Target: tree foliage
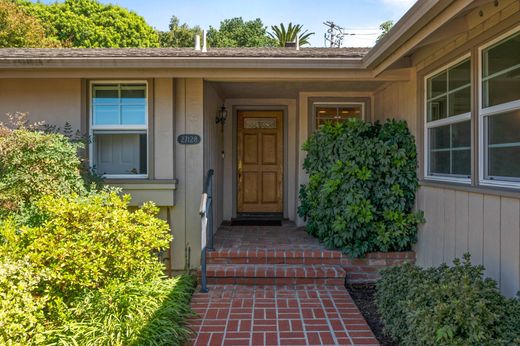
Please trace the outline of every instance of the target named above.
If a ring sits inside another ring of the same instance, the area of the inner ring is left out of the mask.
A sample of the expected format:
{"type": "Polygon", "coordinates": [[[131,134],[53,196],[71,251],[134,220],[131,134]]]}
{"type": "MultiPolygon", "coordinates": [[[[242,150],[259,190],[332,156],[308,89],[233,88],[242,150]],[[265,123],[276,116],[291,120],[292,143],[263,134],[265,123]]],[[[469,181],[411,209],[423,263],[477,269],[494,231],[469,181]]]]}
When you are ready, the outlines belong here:
{"type": "Polygon", "coordinates": [[[392,20],[388,20],[380,24],[379,28],[381,31],[381,33],[376,40],[376,42],[382,39],[390,30],[393,27],[394,23],[392,20]]]}
{"type": "Polygon", "coordinates": [[[169,27],[169,31],[158,31],[160,46],[163,47],[173,47],[177,48],[184,47],[193,47],[194,45],[195,35],[202,34],[202,30],[199,26],[189,27],[187,23],[180,24],[180,20],[175,16],[173,16],[170,21],[169,27]]]}
{"type": "Polygon", "coordinates": [[[9,0],[0,0],[0,48],[7,48],[11,47],[15,48],[26,47],[31,48],[54,47],[58,46],[58,42],[47,38],[45,34],[45,29],[39,19],[27,13],[25,9],[9,0]]]}
{"type": "Polygon", "coordinates": [[[312,32],[308,33],[308,30],[303,31],[303,25],[299,24],[294,25],[291,23],[288,24],[287,28],[285,28],[284,24],[280,22],[280,25],[270,26],[273,31],[268,35],[276,42],[279,47],[285,47],[287,42],[296,42],[298,37],[300,46],[310,44],[309,38],[316,33],[312,32]]]}
{"type": "Polygon", "coordinates": [[[351,119],[339,124],[325,124],[308,139],[303,148],[308,153],[304,163],[304,169],[309,175],[309,183],[301,187],[299,215],[306,218],[308,232],[318,237],[330,248],[337,248],[354,257],[359,257],[371,251],[398,251],[409,250],[416,239],[417,226],[422,220],[422,213],[412,211],[418,186],[416,171],[417,164],[415,142],[405,122],[387,121],[384,125],[367,123],[356,119],[351,119]]]}
{"type": "Polygon", "coordinates": [[[240,16],[222,21],[218,29],[210,26],[207,37],[209,45],[212,47],[264,47],[273,46],[274,44],[273,40],[267,35],[267,28],[259,18],[255,19],[256,20],[244,21],[240,16]]]}
{"type": "Polygon", "coordinates": [[[59,41],[63,46],[70,47],[93,48],[144,47],[157,47],[159,44],[157,32],[145,22],[144,18],[135,13],[117,5],[103,4],[96,0],[68,0],[46,4],[40,2],[32,3],[26,0],[17,0],[26,11],[39,19],[46,30],[46,36],[59,41]]]}

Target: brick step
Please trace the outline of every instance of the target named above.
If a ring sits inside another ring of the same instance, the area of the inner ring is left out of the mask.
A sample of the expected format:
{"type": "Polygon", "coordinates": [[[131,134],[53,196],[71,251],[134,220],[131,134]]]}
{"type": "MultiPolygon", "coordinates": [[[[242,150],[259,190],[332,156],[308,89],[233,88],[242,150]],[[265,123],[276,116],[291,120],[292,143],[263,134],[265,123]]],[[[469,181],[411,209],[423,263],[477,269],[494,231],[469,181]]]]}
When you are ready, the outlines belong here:
{"type": "Polygon", "coordinates": [[[209,264],[207,267],[207,276],[209,284],[218,284],[267,285],[309,284],[336,285],[342,285],[346,274],[345,270],[339,265],[314,265],[268,264],[270,265],[258,264],[209,264]]]}
{"type": "Polygon", "coordinates": [[[208,251],[207,256],[207,263],[212,264],[301,264],[310,265],[319,264],[340,265],[342,256],[340,251],[324,250],[302,250],[280,249],[273,250],[267,249],[218,249],[215,251],[208,251]]]}

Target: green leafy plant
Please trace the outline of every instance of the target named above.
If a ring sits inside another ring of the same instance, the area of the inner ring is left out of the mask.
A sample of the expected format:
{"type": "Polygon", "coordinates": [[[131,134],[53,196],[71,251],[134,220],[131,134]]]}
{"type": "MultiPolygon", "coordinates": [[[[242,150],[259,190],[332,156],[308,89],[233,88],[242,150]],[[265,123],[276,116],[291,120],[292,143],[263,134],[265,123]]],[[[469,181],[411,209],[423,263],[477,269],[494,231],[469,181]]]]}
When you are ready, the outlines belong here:
{"type": "Polygon", "coordinates": [[[31,264],[27,259],[14,260],[0,256],[0,344],[5,345],[27,345],[33,343],[37,344],[44,340],[43,332],[45,319],[44,312],[44,308],[48,299],[47,295],[37,294],[40,283],[46,278],[46,271],[36,272],[32,269],[31,264]]]}
{"type": "Polygon", "coordinates": [[[77,155],[78,150],[82,148],[82,143],[71,143],[65,135],[45,133],[38,130],[38,124],[32,125],[27,125],[24,113],[10,114],[11,124],[5,125],[0,123],[0,218],[15,214],[32,213],[33,204],[44,195],[56,196],[61,194],[84,193],[85,187],[80,172],[81,162],[77,155]]]}
{"type": "Polygon", "coordinates": [[[157,278],[146,282],[136,282],[132,281],[110,285],[100,290],[91,290],[85,295],[74,301],[66,312],[60,326],[46,332],[48,344],[73,345],[91,345],[95,346],[110,345],[117,346],[136,345],[184,345],[192,332],[185,326],[187,317],[193,316],[189,304],[191,296],[195,289],[196,281],[193,276],[182,275],[172,279],[157,278]]]}
{"type": "Polygon", "coordinates": [[[483,278],[483,266],[472,266],[469,254],[465,254],[463,260],[456,259],[451,267],[444,264],[438,267],[425,270],[413,265],[407,264],[400,267],[385,269],[382,274],[382,278],[377,284],[376,302],[387,333],[402,345],[511,345],[520,343],[520,302],[516,299],[507,299],[500,294],[495,281],[483,278]]]}
{"type": "Polygon", "coordinates": [[[422,213],[412,211],[418,186],[416,171],[417,164],[415,142],[405,123],[391,120],[382,125],[352,119],[338,124],[325,124],[308,139],[302,148],[308,153],[303,166],[309,177],[309,183],[300,187],[300,198],[299,215],[306,218],[308,232],[319,238],[330,248],[337,248],[354,257],[359,257],[371,251],[396,251],[409,250],[416,239],[417,226],[423,219],[422,213]]]}
{"type": "MultiPolygon", "coordinates": [[[[154,253],[167,247],[171,239],[168,223],[155,217],[159,209],[149,202],[133,212],[128,209],[129,195],[122,197],[115,191],[103,191],[80,196],[73,194],[59,197],[47,196],[35,203],[43,220],[40,226],[32,227],[21,227],[11,246],[7,240],[6,246],[10,246],[18,256],[26,256],[37,270],[48,270],[49,274],[47,288],[57,295],[68,298],[87,289],[99,289],[114,281],[123,282],[137,277],[143,282],[156,276],[164,270],[154,253]]],[[[4,236],[4,239],[13,239],[13,236],[4,236]]]]}
{"type": "Polygon", "coordinates": [[[275,41],[279,47],[285,47],[287,42],[296,42],[297,38],[301,46],[305,45],[310,44],[309,38],[316,33],[313,32],[308,32],[308,30],[303,31],[303,25],[299,24],[294,25],[291,23],[288,24],[287,29],[283,23],[279,25],[270,26],[273,32],[267,34],[275,41]]]}

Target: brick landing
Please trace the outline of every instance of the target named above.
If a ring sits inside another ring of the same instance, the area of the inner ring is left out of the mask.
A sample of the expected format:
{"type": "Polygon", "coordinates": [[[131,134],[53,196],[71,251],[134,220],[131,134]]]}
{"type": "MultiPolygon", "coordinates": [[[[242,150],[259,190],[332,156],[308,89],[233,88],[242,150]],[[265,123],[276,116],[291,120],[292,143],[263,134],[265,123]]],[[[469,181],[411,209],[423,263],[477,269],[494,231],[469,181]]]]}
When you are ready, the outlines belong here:
{"type": "Polygon", "coordinates": [[[379,345],[372,332],[344,287],[340,286],[307,285],[287,286],[267,286],[219,285],[210,287],[210,293],[206,294],[196,293],[192,299],[192,307],[199,317],[192,320],[190,326],[196,335],[193,345],[335,345],[379,345]]]}
{"type": "Polygon", "coordinates": [[[215,236],[215,251],[208,253],[208,280],[210,292],[206,294],[195,293],[191,305],[199,317],[191,320],[191,328],[196,332],[192,344],[198,345],[379,345],[375,337],[345,288],[344,279],[347,273],[343,265],[345,259],[339,251],[331,251],[324,248],[319,241],[291,223],[286,223],[281,227],[221,227],[215,236]]]}

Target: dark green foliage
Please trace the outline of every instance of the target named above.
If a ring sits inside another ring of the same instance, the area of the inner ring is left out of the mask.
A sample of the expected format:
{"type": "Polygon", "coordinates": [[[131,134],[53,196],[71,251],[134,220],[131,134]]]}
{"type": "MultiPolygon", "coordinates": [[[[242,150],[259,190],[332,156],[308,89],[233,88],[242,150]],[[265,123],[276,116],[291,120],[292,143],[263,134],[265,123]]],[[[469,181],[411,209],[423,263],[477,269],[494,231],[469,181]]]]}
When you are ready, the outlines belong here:
{"type": "Polygon", "coordinates": [[[483,278],[484,267],[480,266],[472,266],[469,254],[465,254],[463,261],[456,259],[451,267],[444,264],[437,268],[423,269],[409,264],[384,270],[381,279],[377,284],[376,303],[385,325],[385,330],[390,336],[403,345],[518,345],[520,341],[520,302],[516,299],[507,299],[498,292],[495,280],[483,278]]]}
{"type": "Polygon", "coordinates": [[[218,29],[210,26],[207,37],[208,43],[210,47],[268,47],[274,45],[274,40],[269,37],[267,33],[267,28],[259,18],[255,19],[256,20],[245,21],[240,17],[223,20],[218,29]]]}
{"type": "Polygon", "coordinates": [[[412,212],[418,185],[416,170],[417,165],[415,142],[407,127],[405,122],[387,121],[384,125],[368,123],[355,119],[338,124],[326,124],[313,134],[302,148],[308,153],[304,163],[304,169],[309,175],[309,183],[300,188],[300,200],[299,215],[306,218],[308,232],[319,238],[330,248],[338,248],[354,257],[359,257],[370,251],[398,251],[409,250],[411,245],[415,242],[417,226],[422,220],[422,213],[412,212]]]}
{"type": "Polygon", "coordinates": [[[135,13],[117,5],[103,4],[96,0],[68,0],[46,4],[42,2],[34,3],[24,0],[16,0],[19,4],[25,8],[28,13],[36,17],[46,29],[46,36],[60,42],[65,47],[97,48],[152,47],[159,47],[158,35],[155,30],[147,24],[144,18],[135,13]]]}

